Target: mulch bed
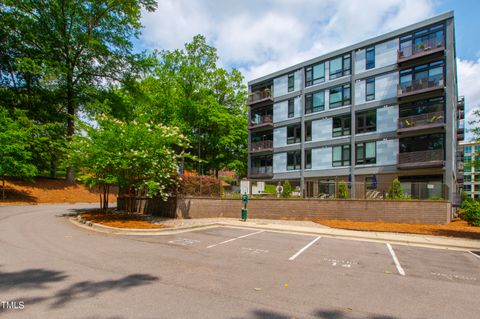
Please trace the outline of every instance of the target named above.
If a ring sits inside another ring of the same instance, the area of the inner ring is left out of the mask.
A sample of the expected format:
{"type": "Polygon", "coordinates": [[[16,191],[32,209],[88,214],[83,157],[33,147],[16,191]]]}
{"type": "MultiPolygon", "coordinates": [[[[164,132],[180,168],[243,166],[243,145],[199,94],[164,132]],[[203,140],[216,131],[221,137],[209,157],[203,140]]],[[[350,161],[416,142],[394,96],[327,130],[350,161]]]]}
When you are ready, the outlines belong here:
{"type": "Polygon", "coordinates": [[[91,212],[87,212],[80,215],[83,219],[91,222],[96,223],[107,226],[119,228],[149,229],[169,228],[168,226],[160,224],[155,224],[149,221],[144,215],[124,213],[110,212],[105,213],[97,211],[93,211],[91,212]]]}
{"type": "Polygon", "coordinates": [[[447,225],[412,224],[387,223],[379,222],[362,222],[343,220],[327,220],[315,219],[314,222],[330,227],[335,228],[351,230],[386,232],[406,233],[430,235],[476,239],[480,239],[480,227],[471,226],[465,221],[458,219],[456,219],[447,225]]]}

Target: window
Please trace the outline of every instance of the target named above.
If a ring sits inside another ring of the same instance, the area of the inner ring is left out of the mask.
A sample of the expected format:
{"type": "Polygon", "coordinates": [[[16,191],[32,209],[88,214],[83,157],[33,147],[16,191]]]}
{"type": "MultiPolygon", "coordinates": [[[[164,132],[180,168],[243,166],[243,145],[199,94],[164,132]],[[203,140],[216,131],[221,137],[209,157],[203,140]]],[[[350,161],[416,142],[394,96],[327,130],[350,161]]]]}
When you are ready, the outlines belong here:
{"type": "Polygon", "coordinates": [[[351,59],[350,54],[349,54],[333,59],[329,61],[330,69],[330,73],[329,71],[330,76],[329,78],[330,80],[338,78],[347,75],[351,74],[351,59]]]}
{"type": "Polygon", "coordinates": [[[288,102],[288,117],[290,118],[294,117],[294,112],[295,114],[294,107],[294,99],[289,99],[288,102]]]}
{"type": "Polygon", "coordinates": [[[310,148],[309,150],[305,150],[305,169],[311,169],[312,167],[312,151],[310,148]]]}
{"type": "Polygon", "coordinates": [[[370,47],[366,49],[366,67],[367,71],[369,69],[375,68],[375,47],[370,47]]]}
{"type": "Polygon", "coordinates": [[[429,50],[437,48],[444,46],[444,25],[440,24],[429,28],[417,31],[413,34],[409,34],[400,38],[400,48],[399,52],[401,57],[408,57],[423,51],[429,50]]]}
{"type": "Polygon", "coordinates": [[[439,122],[444,122],[443,114],[445,105],[444,97],[437,97],[435,98],[425,99],[416,101],[411,103],[402,104],[399,110],[399,117],[402,118],[419,115],[428,114],[430,113],[430,119],[439,122]]]}
{"type": "Polygon", "coordinates": [[[372,132],[376,131],[377,121],[376,117],[377,112],[376,109],[374,110],[370,110],[365,112],[357,113],[356,116],[357,120],[356,123],[356,132],[357,134],[362,133],[372,132]]]}
{"type": "Polygon", "coordinates": [[[468,173],[472,172],[472,167],[470,166],[464,166],[464,172],[468,173]]]}
{"type": "Polygon", "coordinates": [[[309,121],[305,122],[305,141],[311,141],[312,139],[312,121],[309,121]]]}
{"type": "Polygon", "coordinates": [[[464,146],[464,153],[472,153],[472,146],[464,146]]]}
{"type": "Polygon", "coordinates": [[[360,143],[356,144],[356,164],[358,165],[369,164],[375,164],[376,162],[376,142],[367,142],[365,143],[360,143]]]}
{"type": "Polygon", "coordinates": [[[251,172],[254,174],[259,174],[272,173],[273,161],[273,156],[271,155],[265,155],[267,156],[253,157],[252,156],[251,163],[251,172]]]}
{"type": "Polygon", "coordinates": [[[332,121],[333,123],[332,137],[338,137],[343,136],[350,135],[351,123],[351,117],[349,116],[344,116],[342,117],[333,117],[332,121]]]}
{"type": "Polygon", "coordinates": [[[345,166],[349,166],[350,164],[350,145],[342,145],[340,146],[334,146],[332,149],[332,166],[334,167],[345,166]]]}
{"type": "Polygon", "coordinates": [[[305,80],[306,86],[309,86],[321,83],[325,81],[325,65],[324,63],[320,63],[312,66],[307,67],[305,71],[305,80]]]}
{"type": "Polygon", "coordinates": [[[472,190],[472,185],[470,184],[464,184],[463,186],[463,190],[467,192],[471,192],[472,190]]]}
{"type": "Polygon", "coordinates": [[[294,79],[294,74],[289,74],[288,77],[288,92],[290,92],[294,91],[294,85],[295,87],[294,82],[295,82],[294,79]]]}
{"type": "Polygon", "coordinates": [[[325,93],[324,91],[320,91],[315,93],[306,95],[305,99],[305,114],[308,114],[316,112],[323,111],[325,106],[325,93]]]}
{"type": "Polygon", "coordinates": [[[444,60],[439,60],[430,63],[417,66],[412,68],[406,69],[400,71],[400,85],[403,92],[409,92],[415,90],[436,86],[443,84],[444,64],[444,60]]]}
{"type": "Polygon", "coordinates": [[[366,101],[370,101],[375,99],[375,78],[371,77],[373,78],[368,78],[366,81],[366,101]]]}
{"type": "Polygon", "coordinates": [[[330,97],[329,104],[330,108],[334,108],[342,106],[348,105],[351,103],[350,96],[350,84],[347,84],[333,88],[330,89],[330,97]]]}
{"type": "Polygon", "coordinates": [[[480,145],[476,145],[475,148],[475,153],[476,153],[480,152],[480,145]]]}
{"type": "Polygon", "coordinates": [[[399,149],[400,153],[415,152],[427,151],[436,150],[444,150],[444,134],[440,133],[432,134],[411,137],[399,138],[399,149]]]}
{"type": "Polygon", "coordinates": [[[292,152],[287,152],[287,170],[299,170],[301,165],[301,152],[299,151],[294,151],[292,152]]]}
{"type": "Polygon", "coordinates": [[[472,156],[464,156],[464,162],[466,163],[470,163],[472,160],[472,156]]]}
{"type": "Polygon", "coordinates": [[[287,144],[301,143],[301,125],[299,124],[295,125],[292,125],[287,127],[287,144]]]}
{"type": "Polygon", "coordinates": [[[464,178],[464,182],[471,182],[472,180],[472,176],[470,175],[465,175],[464,178]]]}

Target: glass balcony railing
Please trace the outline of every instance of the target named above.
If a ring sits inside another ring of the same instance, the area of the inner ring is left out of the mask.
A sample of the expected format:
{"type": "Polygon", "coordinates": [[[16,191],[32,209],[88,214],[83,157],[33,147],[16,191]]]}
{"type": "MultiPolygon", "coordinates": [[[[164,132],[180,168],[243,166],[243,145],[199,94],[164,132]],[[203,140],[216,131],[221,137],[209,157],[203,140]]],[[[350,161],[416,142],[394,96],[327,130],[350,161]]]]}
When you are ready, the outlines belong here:
{"type": "Polygon", "coordinates": [[[272,98],[271,90],[269,89],[264,89],[262,90],[256,91],[249,94],[248,99],[248,104],[253,104],[267,100],[271,100],[272,98]]]}
{"type": "Polygon", "coordinates": [[[256,116],[251,120],[250,125],[251,129],[253,127],[264,125],[274,124],[273,123],[273,116],[269,114],[266,115],[256,116]]]}
{"type": "Polygon", "coordinates": [[[398,161],[399,164],[414,164],[416,165],[420,163],[428,163],[439,162],[437,163],[443,162],[444,158],[444,152],[442,148],[437,150],[430,150],[410,152],[400,153],[399,152],[398,161]]]}
{"type": "Polygon", "coordinates": [[[272,176],[273,174],[273,167],[271,166],[263,166],[259,167],[251,167],[250,172],[250,176],[253,177],[268,176],[272,176]]]}
{"type": "Polygon", "coordinates": [[[398,93],[397,91],[399,97],[403,96],[412,95],[410,94],[420,93],[444,87],[444,83],[443,76],[439,78],[428,78],[418,79],[401,83],[398,86],[398,93]]]}
{"type": "Polygon", "coordinates": [[[437,126],[445,123],[444,114],[443,110],[442,111],[434,112],[416,115],[404,117],[400,117],[398,121],[398,130],[407,130],[415,128],[420,128],[433,126],[437,126]]]}
{"type": "Polygon", "coordinates": [[[266,150],[273,149],[273,141],[271,140],[263,140],[265,141],[252,142],[250,148],[252,152],[257,152],[266,150]]]}
{"type": "Polygon", "coordinates": [[[444,50],[445,44],[443,37],[440,38],[434,35],[433,36],[423,39],[423,41],[413,43],[411,42],[403,43],[401,47],[398,51],[398,60],[401,61],[410,59],[426,55],[444,50]]]}

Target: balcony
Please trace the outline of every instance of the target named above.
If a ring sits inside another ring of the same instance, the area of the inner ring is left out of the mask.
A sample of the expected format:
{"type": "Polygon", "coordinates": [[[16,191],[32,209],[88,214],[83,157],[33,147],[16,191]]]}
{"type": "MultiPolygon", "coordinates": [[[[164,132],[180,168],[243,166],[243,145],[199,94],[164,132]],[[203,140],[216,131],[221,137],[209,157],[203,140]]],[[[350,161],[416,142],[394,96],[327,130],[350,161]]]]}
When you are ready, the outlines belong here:
{"type": "Polygon", "coordinates": [[[257,104],[264,102],[272,102],[273,100],[272,94],[270,89],[265,89],[257,91],[256,91],[249,94],[248,99],[248,105],[252,105],[257,104]]]}
{"type": "Polygon", "coordinates": [[[258,116],[255,117],[255,119],[252,119],[249,125],[250,130],[251,129],[265,127],[273,127],[273,116],[269,114],[266,115],[258,116]]]}
{"type": "Polygon", "coordinates": [[[250,150],[252,153],[257,152],[269,151],[273,151],[273,141],[271,140],[263,140],[265,141],[252,142],[250,148],[250,150]]]}
{"type": "Polygon", "coordinates": [[[421,130],[440,128],[445,126],[444,111],[439,111],[435,112],[417,115],[399,118],[398,123],[398,133],[408,132],[412,131],[421,130]]]}
{"type": "Polygon", "coordinates": [[[440,39],[434,36],[431,36],[421,42],[417,43],[411,43],[405,46],[398,50],[397,61],[399,64],[404,62],[423,57],[436,54],[439,55],[443,55],[445,48],[444,38],[440,39]]]}
{"type": "Polygon", "coordinates": [[[402,83],[398,85],[397,90],[397,97],[401,98],[417,94],[425,93],[438,90],[443,90],[444,86],[444,82],[443,78],[437,79],[439,78],[427,78],[423,79],[419,79],[402,83]]]}
{"type": "Polygon", "coordinates": [[[260,167],[251,167],[250,172],[250,177],[253,178],[258,178],[273,177],[273,167],[271,166],[262,166],[260,167]]]}
{"type": "Polygon", "coordinates": [[[403,169],[419,168],[434,167],[442,167],[444,164],[444,152],[442,148],[438,150],[433,150],[419,151],[413,152],[399,153],[398,158],[398,168],[403,169]]]}
{"type": "Polygon", "coordinates": [[[464,140],[465,126],[465,120],[463,119],[459,120],[458,119],[457,135],[457,139],[458,141],[462,141],[464,140]]]}

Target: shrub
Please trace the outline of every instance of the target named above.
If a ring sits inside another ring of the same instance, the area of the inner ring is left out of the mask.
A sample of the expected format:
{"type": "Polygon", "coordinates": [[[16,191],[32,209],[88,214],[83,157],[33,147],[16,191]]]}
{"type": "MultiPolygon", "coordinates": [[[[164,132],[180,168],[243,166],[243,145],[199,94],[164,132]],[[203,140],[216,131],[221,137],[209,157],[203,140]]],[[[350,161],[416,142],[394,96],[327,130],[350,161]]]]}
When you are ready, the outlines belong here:
{"type": "Polygon", "coordinates": [[[466,201],[464,206],[463,211],[460,215],[461,218],[467,221],[470,225],[475,226],[480,226],[480,204],[478,201],[472,200],[474,201],[466,201]]]}
{"type": "Polygon", "coordinates": [[[282,197],[287,198],[289,198],[291,195],[293,190],[291,185],[288,180],[284,182],[283,187],[282,197]]]}
{"type": "Polygon", "coordinates": [[[431,200],[445,200],[440,196],[432,196],[428,199],[431,200]]]}
{"type": "Polygon", "coordinates": [[[265,193],[272,194],[276,194],[276,185],[272,184],[266,184],[264,190],[265,193]]]}
{"type": "Polygon", "coordinates": [[[340,182],[338,188],[338,193],[340,194],[337,196],[341,199],[345,199],[349,198],[349,192],[346,184],[344,183],[346,182],[340,182]]]}
{"type": "Polygon", "coordinates": [[[186,195],[209,196],[220,196],[223,192],[223,188],[221,184],[221,180],[210,176],[182,176],[180,182],[180,186],[179,193],[186,195]]]}
{"type": "Polygon", "coordinates": [[[395,199],[393,200],[400,199],[407,199],[408,197],[404,194],[400,181],[396,178],[395,178],[392,183],[388,191],[388,199],[395,199]]]}

